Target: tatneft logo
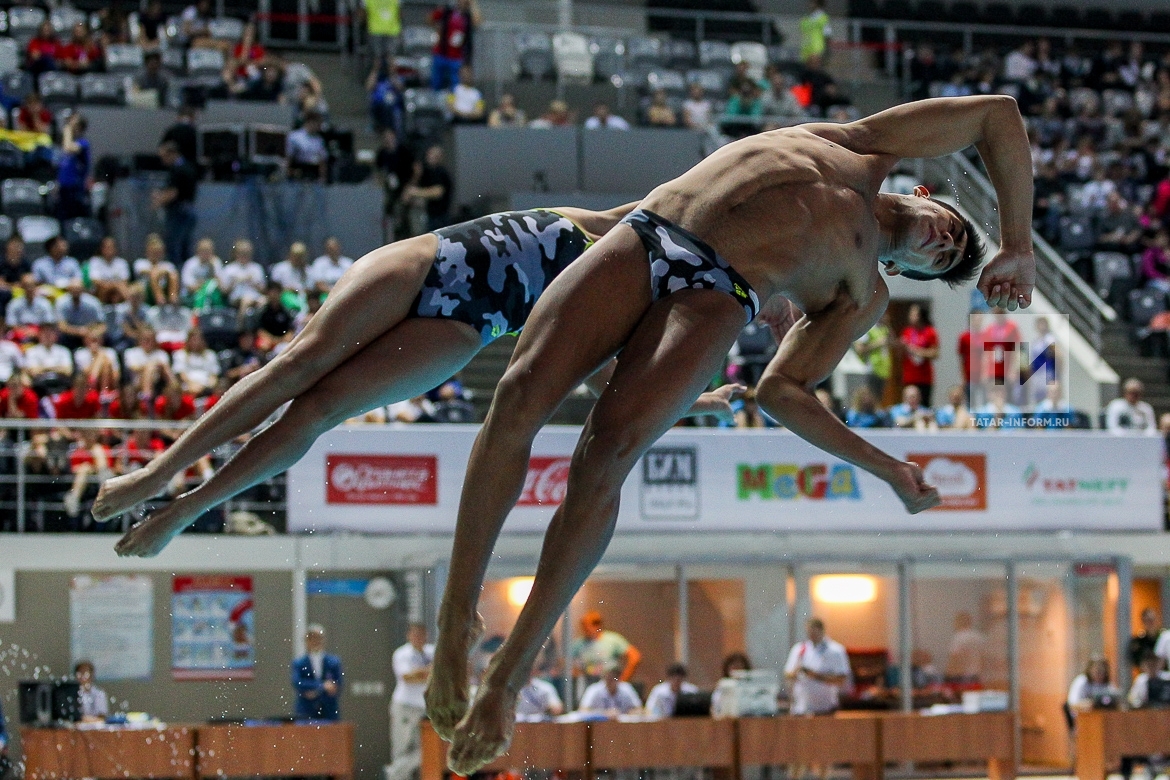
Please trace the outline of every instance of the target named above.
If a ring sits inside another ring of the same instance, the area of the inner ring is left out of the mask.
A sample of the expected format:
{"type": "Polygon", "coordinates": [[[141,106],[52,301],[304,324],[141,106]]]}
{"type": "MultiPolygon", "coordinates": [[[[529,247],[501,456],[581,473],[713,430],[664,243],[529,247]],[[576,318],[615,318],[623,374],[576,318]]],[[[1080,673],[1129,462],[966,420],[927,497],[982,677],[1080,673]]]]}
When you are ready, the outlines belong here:
{"type": "Polygon", "coordinates": [[[1032,504],[1057,505],[1117,505],[1122,503],[1127,492],[1129,479],[1125,477],[1101,477],[1097,476],[1087,477],[1057,473],[1043,473],[1034,463],[1030,463],[1022,474],[1022,481],[1029,492],[1032,504]]]}
{"type": "Polygon", "coordinates": [[[697,451],[692,447],[674,447],[670,448],[652,448],[642,457],[641,510],[645,519],[697,519],[699,514],[697,451]]]}
{"type": "Polygon", "coordinates": [[[326,503],[332,504],[415,505],[437,505],[437,456],[328,455],[326,462],[326,503]]]}
{"type": "Polygon", "coordinates": [[[738,497],[740,501],[755,498],[767,500],[793,500],[801,498],[816,500],[831,500],[835,499],[858,500],[862,497],[856,470],[853,466],[845,464],[835,464],[831,466],[824,464],[763,464],[757,465],[741,464],[737,466],[738,482],[738,497]]]}
{"type": "Polygon", "coordinates": [[[941,503],[930,511],[981,511],[987,509],[986,454],[928,453],[913,453],[907,455],[906,459],[919,465],[923,470],[925,481],[937,489],[941,503]]]}
{"type": "Polygon", "coordinates": [[[559,506],[563,501],[566,494],[571,458],[567,456],[558,457],[531,457],[522,493],[517,503],[518,506],[559,506]]]}

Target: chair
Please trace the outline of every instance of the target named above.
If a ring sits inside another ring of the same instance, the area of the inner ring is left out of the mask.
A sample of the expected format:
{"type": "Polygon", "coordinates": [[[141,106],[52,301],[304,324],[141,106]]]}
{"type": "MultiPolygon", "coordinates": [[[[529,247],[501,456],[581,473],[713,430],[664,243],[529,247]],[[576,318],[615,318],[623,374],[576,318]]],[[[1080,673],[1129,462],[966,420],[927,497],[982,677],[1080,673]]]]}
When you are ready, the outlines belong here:
{"type": "Polygon", "coordinates": [[[1101,96],[1102,106],[1106,115],[1114,117],[1120,116],[1132,110],[1135,105],[1135,98],[1133,93],[1129,91],[1114,89],[1107,89],[1102,91],[1101,96]]]}
{"type": "Polygon", "coordinates": [[[590,51],[593,56],[594,77],[599,80],[608,81],[623,71],[625,67],[625,44],[620,38],[593,38],[590,43],[590,51]]]}
{"type": "Polygon", "coordinates": [[[1062,250],[1071,251],[1083,251],[1092,249],[1096,242],[1096,235],[1089,217],[1074,217],[1068,216],[1061,219],[1060,224],[1059,245],[1062,250]]]}
{"type": "Polygon", "coordinates": [[[737,42],[731,46],[731,59],[734,64],[747,63],[749,75],[756,80],[763,77],[764,71],[768,64],[767,48],[762,43],[748,42],[737,42]]]}
{"type": "Polygon", "coordinates": [[[45,104],[50,105],[72,104],[77,101],[79,93],[79,83],[77,77],[67,73],[59,72],[47,72],[41,74],[38,79],[38,89],[45,104]]]}
{"type": "Polygon", "coordinates": [[[697,46],[692,42],[687,40],[671,39],[666,42],[666,55],[668,65],[672,68],[682,70],[693,67],[697,62],[697,46]]]}
{"type": "Polygon", "coordinates": [[[687,72],[685,77],[688,84],[698,83],[708,95],[723,95],[726,91],[727,80],[723,72],[710,69],[695,69],[687,72]]]}
{"type": "Polygon", "coordinates": [[[125,105],[125,77],[115,74],[105,74],[92,73],[81,76],[79,90],[79,97],[81,102],[87,104],[110,105],[125,105]]]}
{"type": "Polygon", "coordinates": [[[682,73],[669,70],[655,70],[647,73],[646,86],[650,92],[662,90],[673,96],[680,96],[686,92],[687,83],[682,73]]]}
{"type": "Polygon", "coordinates": [[[53,10],[49,16],[49,20],[55,32],[61,36],[68,36],[75,24],[82,24],[88,26],[88,15],[84,12],[69,6],[64,5],[53,10]]]}
{"type": "Polygon", "coordinates": [[[176,47],[171,47],[162,50],[161,60],[164,68],[174,74],[183,74],[186,69],[186,61],[185,52],[182,48],[176,47]]]}
{"type": "Polygon", "coordinates": [[[1109,294],[1113,281],[1119,279],[1129,279],[1133,277],[1133,268],[1129,257],[1119,252],[1102,251],[1093,253],[1092,258],[1092,263],[1094,275],[1094,286],[1099,295],[1104,298],[1109,294]]]}
{"type": "Polygon", "coordinates": [[[199,327],[209,347],[214,350],[224,350],[236,347],[240,333],[237,310],[233,308],[213,307],[200,312],[197,317],[199,327]]]}
{"type": "Polygon", "coordinates": [[[21,53],[15,41],[11,38],[0,38],[0,76],[15,72],[19,70],[21,65],[21,53]]]}
{"type": "Polygon", "coordinates": [[[1164,349],[1166,333],[1162,331],[1152,331],[1149,326],[1155,316],[1167,310],[1166,294],[1153,288],[1131,290],[1129,297],[1129,308],[1133,339],[1138,342],[1140,354],[1149,357],[1155,350],[1155,345],[1160,342],[1164,349]]]}
{"type": "Polygon", "coordinates": [[[555,73],[556,64],[552,46],[552,42],[548,35],[541,33],[522,33],[515,38],[518,54],[519,75],[523,78],[528,78],[534,80],[540,80],[551,77],[555,73]]]}
{"type": "Polygon", "coordinates": [[[407,26],[402,29],[402,43],[403,51],[406,56],[417,56],[431,54],[437,39],[438,32],[431,27],[413,26],[407,26]]]}
{"type": "Polygon", "coordinates": [[[243,21],[239,19],[231,17],[222,17],[211,20],[208,24],[208,31],[212,39],[223,41],[235,42],[241,39],[244,31],[245,25],[243,21]]]}
{"type": "Polygon", "coordinates": [[[733,65],[730,45],[724,41],[704,40],[699,43],[699,65],[704,68],[732,69],[733,65]]]}
{"type": "Polygon", "coordinates": [[[26,153],[10,141],[0,141],[0,179],[24,177],[26,170],[26,153]]]}
{"type": "Polygon", "coordinates": [[[11,218],[4,215],[0,215],[0,242],[5,242],[15,233],[15,226],[11,218]]]}
{"type": "Polygon", "coordinates": [[[32,75],[26,71],[21,70],[6,74],[2,77],[3,91],[14,99],[22,101],[29,93],[33,92],[35,87],[32,75]]]}
{"type": "Polygon", "coordinates": [[[105,60],[107,73],[120,73],[133,74],[141,71],[144,67],[145,52],[141,47],[129,44],[112,44],[106,48],[105,60]]]}
{"type": "Polygon", "coordinates": [[[31,179],[15,178],[4,180],[0,187],[0,208],[7,215],[13,218],[44,214],[44,199],[40,183],[31,179]]]}
{"type": "Polygon", "coordinates": [[[450,121],[447,102],[440,94],[428,89],[408,89],[404,94],[407,133],[417,139],[430,139],[440,133],[450,121]]]}
{"type": "Polygon", "coordinates": [[[589,47],[588,39],[579,33],[567,32],[560,32],[553,37],[553,51],[556,70],[558,77],[562,80],[590,83],[593,79],[593,59],[589,47]]]}
{"type": "Polygon", "coordinates": [[[60,222],[54,218],[46,216],[25,216],[17,220],[17,231],[26,244],[42,244],[50,239],[60,235],[60,222]]]}
{"type": "Polygon", "coordinates": [[[90,257],[96,254],[105,235],[105,229],[101,221],[93,218],[80,217],[68,220],[63,224],[62,234],[69,243],[71,253],[78,257],[90,257]]]}
{"type": "Polygon", "coordinates": [[[190,76],[217,74],[222,73],[226,64],[223,52],[217,49],[201,48],[193,48],[188,51],[186,60],[187,72],[190,76]]]}
{"type": "Polygon", "coordinates": [[[630,66],[641,66],[650,68],[663,67],[666,61],[663,39],[649,36],[633,36],[627,40],[627,58],[630,66]]]}
{"type": "Polygon", "coordinates": [[[47,17],[45,12],[42,8],[23,6],[16,6],[8,10],[8,34],[14,38],[22,50],[35,35],[37,30],[47,17]]]}

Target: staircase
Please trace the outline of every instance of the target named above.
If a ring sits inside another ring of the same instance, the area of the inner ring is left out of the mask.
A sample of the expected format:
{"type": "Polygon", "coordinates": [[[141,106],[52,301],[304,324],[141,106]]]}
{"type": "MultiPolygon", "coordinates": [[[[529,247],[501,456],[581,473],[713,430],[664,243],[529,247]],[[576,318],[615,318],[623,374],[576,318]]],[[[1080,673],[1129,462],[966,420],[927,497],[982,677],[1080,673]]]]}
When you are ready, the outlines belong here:
{"type": "MultiPolygon", "coordinates": [[[[488,345],[460,372],[459,377],[465,388],[473,393],[473,402],[479,419],[483,420],[489,408],[498,382],[506,370],[517,341],[515,337],[505,336],[488,345]]],[[[578,425],[583,424],[595,400],[590,392],[575,392],[564,401],[551,420],[552,424],[563,424],[578,425]]]]}
{"type": "Polygon", "coordinates": [[[1103,335],[1100,353],[1102,357],[1120,376],[1122,382],[1131,377],[1141,380],[1145,387],[1144,399],[1152,406],[1158,415],[1170,411],[1170,360],[1164,357],[1152,356],[1143,356],[1130,338],[1128,325],[1119,321],[1107,325],[1103,335]]]}

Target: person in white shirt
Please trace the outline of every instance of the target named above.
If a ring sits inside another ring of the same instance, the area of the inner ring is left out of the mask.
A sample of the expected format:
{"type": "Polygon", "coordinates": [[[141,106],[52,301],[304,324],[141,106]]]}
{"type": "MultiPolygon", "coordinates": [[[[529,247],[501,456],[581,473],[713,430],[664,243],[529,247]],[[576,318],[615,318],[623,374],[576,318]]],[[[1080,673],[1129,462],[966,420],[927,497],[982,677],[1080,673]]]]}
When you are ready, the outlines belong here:
{"type": "Polygon", "coordinates": [[[1116,701],[1121,695],[1120,691],[1111,683],[1109,662],[1102,656],[1094,656],[1088,662],[1083,673],[1074,678],[1070,685],[1066,701],[1069,711],[1074,717],[1078,712],[1090,710],[1100,702],[1109,699],[1116,701]]]}
{"type": "Polygon", "coordinates": [[[421,758],[419,738],[419,725],[425,714],[425,704],[424,695],[434,659],[434,646],[427,643],[427,627],[419,623],[412,623],[407,630],[408,642],[395,650],[391,659],[396,681],[390,704],[392,762],[385,770],[386,780],[408,780],[420,768],[421,758]]]}
{"type": "Polygon", "coordinates": [[[24,356],[25,370],[34,381],[40,377],[49,374],[59,374],[67,378],[73,373],[73,359],[69,350],[57,343],[58,333],[55,323],[45,323],[40,326],[37,336],[37,343],[27,349],[24,356]]]}
{"type": "Polygon", "coordinates": [[[85,330],[84,345],[74,352],[75,370],[87,374],[90,385],[106,395],[105,400],[111,400],[116,396],[120,383],[120,366],[116,350],[103,346],[104,327],[100,325],[92,325],[85,330]]]}
{"type": "Polygon", "coordinates": [[[12,375],[22,370],[24,365],[24,354],[19,345],[7,336],[11,335],[5,332],[4,338],[0,340],[0,383],[7,383],[12,375]]]}
{"type": "Polygon", "coordinates": [[[160,379],[170,380],[170,356],[158,346],[155,332],[151,329],[145,329],[139,335],[138,344],[123,351],[123,366],[128,375],[127,379],[137,383],[141,391],[152,398],[160,379]]]}
{"type": "Polygon", "coordinates": [[[145,240],[144,257],[136,260],[133,265],[135,277],[142,283],[147,293],[147,304],[155,306],[170,304],[177,304],[179,299],[179,275],[175,265],[166,259],[166,246],[161,236],[157,234],[149,234],[145,240]]]}
{"type": "Polygon", "coordinates": [[[9,327],[35,326],[50,322],[56,322],[56,313],[52,303],[41,293],[34,275],[29,273],[23,275],[16,289],[24,294],[15,296],[8,302],[5,312],[5,322],[9,327]]]}
{"type": "Polygon", "coordinates": [[[290,246],[287,258],[273,266],[270,270],[269,275],[270,280],[279,283],[283,291],[303,295],[309,286],[307,262],[308,258],[308,248],[304,243],[297,241],[290,246]]]}
{"type": "Polygon", "coordinates": [[[517,722],[540,722],[564,713],[564,705],[555,687],[549,681],[536,677],[532,677],[526,686],[520,690],[517,699],[517,722]]]}
{"type": "Polygon", "coordinates": [[[1170,674],[1165,671],[1164,660],[1152,652],[1148,652],[1143,655],[1140,665],[1141,671],[1134,680],[1127,697],[1128,704],[1131,708],[1138,709],[1147,706],[1149,702],[1149,683],[1151,679],[1157,679],[1170,681],[1170,674]]]}
{"type": "Polygon", "coordinates": [[[184,298],[192,298],[209,280],[218,278],[223,266],[223,262],[216,254],[213,239],[204,237],[196,243],[195,254],[184,262],[181,271],[181,281],[184,298]]]}
{"type": "Polygon", "coordinates": [[[86,274],[93,293],[102,303],[115,304],[125,299],[128,284],[130,280],[130,267],[127,261],[118,254],[117,241],[111,236],[106,236],[100,243],[98,253],[88,260],[86,266],[86,274]]]}
{"type": "Polygon", "coordinates": [[[265,271],[253,258],[253,243],[246,239],[239,239],[232,246],[231,261],[223,267],[219,274],[219,281],[221,289],[231,304],[238,307],[242,313],[252,307],[262,305],[265,299],[264,290],[266,283],[265,271]]]}
{"type": "Polygon", "coordinates": [[[103,722],[109,713],[108,696],[104,691],[94,685],[95,669],[93,663],[87,660],[81,660],[74,666],[74,675],[80,687],[79,693],[81,705],[81,713],[83,722],[103,722]]]}
{"type": "Polygon", "coordinates": [[[606,103],[597,103],[595,107],[593,115],[588,118],[584,125],[585,129],[592,130],[601,129],[624,130],[629,130],[631,125],[623,118],[611,113],[609,107],[606,103]]]}
{"type": "Polygon", "coordinates": [[[459,82],[455,87],[450,97],[451,107],[456,122],[471,123],[478,123],[483,121],[485,114],[485,104],[482,92],[474,86],[472,69],[465,64],[460,70],[459,82]]]}
{"type": "Polygon", "coordinates": [[[179,379],[185,392],[197,397],[209,393],[219,380],[220,368],[216,353],[208,347],[199,328],[192,328],[187,335],[184,349],[177,350],[172,357],[172,370],[179,379]]]}
{"type": "Polygon", "coordinates": [[[986,635],[974,627],[974,620],[969,612],[958,612],[954,619],[954,633],[950,642],[944,674],[947,681],[962,684],[977,684],[981,682],[988,641],[986,635]]]}
{"type": "Polygon", "coordinates": [[[626,714],[642,707],[641,699],[631,684],[620,679],[621,667],[615,663],[607,667],[602,679],[586,687],[580,702],[579,710],[587,712],[597,712],[609,714],[626,714]]]}
{"type": "Polygon", "coordinates": [[[1157,423],[1152,406],[1143,400],[1144,386],[1138,378],[1131,378],[1124,381],[1122,397],[1110,401],[1105,410],[1106,428],[1112,435],[1136,435],[1153,436],[1157,434],[1157,423]]]}
{"type": "Polygon", "coordinates": [[[312,286],[318,293],[325,294],[329,292],[348,268],[353,265],[354,260],[342,254],[342,250],[339,240],[335,237],[329,237],[324,244],[324,254],[316,258],[309,269],[309,279],[312,286]]]}
{"type": "Polygon", "coordinates": [[[413,423],[423,421],[430,421],[435,410],[434,406],[424,394],[415,398],[390,404],[386,410],[388,421],[393,422],[413,423]]]}
{"type": "Polygon", "coordinates": [[[785,675],[791,687],[792,703],[790,712],[794,715],[819,714],[833,713],[838,707],[840,691],[847,683],[851,673],[847,652],[843,646],[826,636],[824,622],[818,618],[812,618],[807,625],[807,639],[796,644],[790,652],[785,668],[785,675]]]}
{"type": "Polygon", "coordinates": [[[700,690],[694,685],[686,681],[687,673],[686,667],[680,663],[673,663],[666,669],[666,680],[655,685],[647,696],[646,709],[649,714],[664,718],[673,716],[679,693],[696,693],[700,690]]]}
{"type": "Polygon", "coordinates": [[[1035,58],[1035,45],[1033,41],[1027,40],[1005,57],[1003,67],[1003,76],[1006,81],[1023,82],[1029,80],[1036,72],[1038,64],[1035,58]]]}
{"type": "Polygon", "coordinates": [[[682,115],[684,127],[695,130],[705,130],[710,127],[713,108],[712,102],[706,97],[703,86],[698,83],[692,83],[688,90],[688,95],[682,106],[682,115]]]}

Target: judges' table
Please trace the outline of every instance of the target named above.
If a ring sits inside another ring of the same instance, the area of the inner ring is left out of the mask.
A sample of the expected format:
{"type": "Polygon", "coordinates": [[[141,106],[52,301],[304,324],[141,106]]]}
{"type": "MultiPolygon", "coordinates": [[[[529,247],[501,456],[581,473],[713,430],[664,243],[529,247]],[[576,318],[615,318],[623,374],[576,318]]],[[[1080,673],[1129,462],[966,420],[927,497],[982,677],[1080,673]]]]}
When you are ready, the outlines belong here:
{"type": "Polygon", "coordinates": [[[352,779],[354,768],[354,727],[350,722],[264,725],[216,725],[198,726],[196,778],[310,776],[325,776],[347,780],[352,779]]]}
{"type": "Polygon", "coordinates": [[[829,765],[837,763],[852,764],[854,778],[865,780],[877,777],[880,768],[879,747],[879,722],[877,718],[817,716],[809,717],[792,716],[768,718],[746,718],[738,720],[740,765],[829,765]]]}
{"type": "Polygon", "coordinates": [[[882,763],[908,761],[939,762],[988,761],[988,780],[1012,780],[1015,776],[1015,722],[1013,713],[995,713],[936,715],[923,715],[908,713],[888,713],[880,715],[882,763]]]}
{"type": "MultiPolygon", "coordinates": [[[[563,770],[573,772],[584,772],[588,762],[588,741],[586,723],[516,723],[512,742],[508,752],[485,767],[485,771],[505,771],[511,769],[563,770]]],[[[446,769],[447,744],[441,740],[428,721],[422,721],[420,738],[421,758],[420,780],[442,780],[446,769]]]]}
{"type": "Polygon", "coordinates": [[[79,730],[69,729],[31,728],[21,729],[21,742],[24,756],[26,780],[69,780],[77,778],[96,778],[100,780],[129,777],[155,779],[171,778],[192,779],[194,771],[195,728],[186,726],[172,726],[159,729],[104,728],[79,730]]]}
{"type": "Polygon", "coordinates": [[[735,777],[737,767],[733,721],[699,717],[640,722],[598,722],[590,725],[591,769],[598,770],[667,767],[705,767],[713,769],[716,777],[735,777]]]}
{"type": "Polygon", "coordinates": [[[1170,713],[1165,708],[1127,711],[1096,710],[1078,713],[1076,729],[1076,771],[1078,780],[1101,780],[1107,776],[1109,769],[1117,766],[1122,756],[1143,756],[1165,753],[1170,745],[1170,713]]]}

